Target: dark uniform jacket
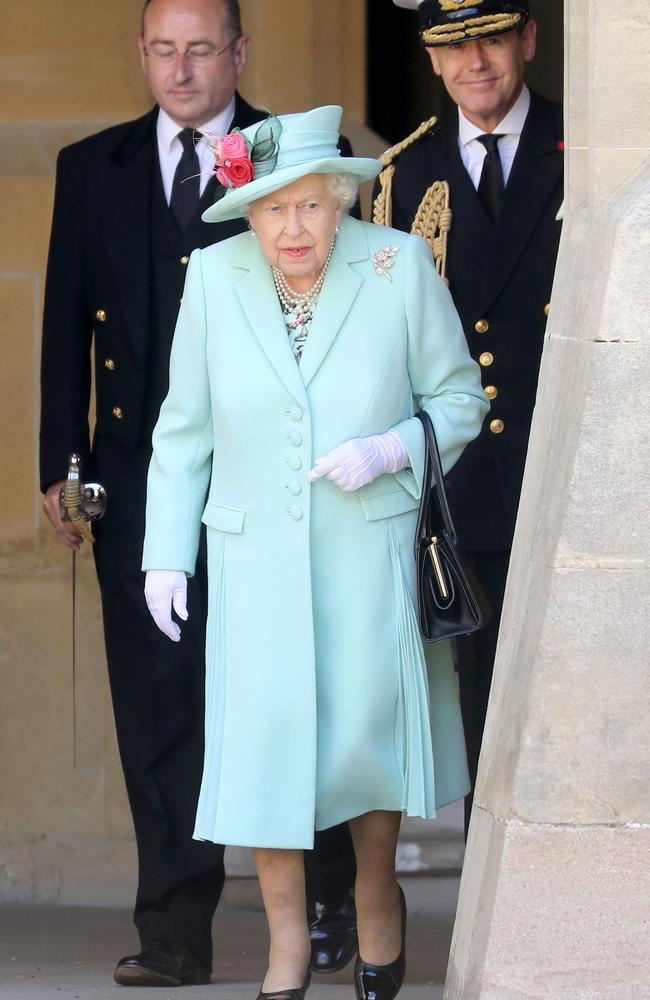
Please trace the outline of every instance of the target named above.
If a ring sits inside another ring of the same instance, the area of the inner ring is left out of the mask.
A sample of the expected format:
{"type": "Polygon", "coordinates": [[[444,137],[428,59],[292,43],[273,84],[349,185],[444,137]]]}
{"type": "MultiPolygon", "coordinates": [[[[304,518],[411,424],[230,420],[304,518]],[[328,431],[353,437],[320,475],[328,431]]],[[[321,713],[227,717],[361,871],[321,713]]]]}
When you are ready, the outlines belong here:
{"type": "Polygon", "coordinates": [[[506,189],[504,204],[496,226],[491,222],[463,164],[459,150],[457,115],[447,127],[438,129],[398,155],[393,183],[392,225],[408,232],[425,191],[436,179],[449,181],[452,220],[447,249],[447,277],[454,302],[460,315],[472,356],[481,364],[484,388],[493,401],[480,436],[469,445],[447,479],[449,499],[462,547],[468,551],[507,550],[511,545],[520,493],[561,225],[556,218],[563,200],[562,108],[531,92],[531,103],[506,189]]]}
{"type": "MultiPolygon", "coordinates": [[[[148,384],[152,332],[151,271],[152,252],[151,197],[153,170],[158,170],[156,129],[157,107],[137,120],[115,126],[63,149],[59,155],[45,300],[42,366],[41,488],[66,475],[70,452],[80,453],[84,478],[92,471],[88,418],[91,390],[91,343],[95,334],[94,355],[96,399],[96,432],[132,452],[150,428],[145,427],[151,390],[148,384]]],[[[199,223],[198,245],[205,246],[243,231],[241,220],[216,224],[199,223]]],[[[265,117],[237,95],[233,125],[244,128],[265,117]]],[[[184,274],[187,253],[178,257],[179,278],[184,274]]]]}

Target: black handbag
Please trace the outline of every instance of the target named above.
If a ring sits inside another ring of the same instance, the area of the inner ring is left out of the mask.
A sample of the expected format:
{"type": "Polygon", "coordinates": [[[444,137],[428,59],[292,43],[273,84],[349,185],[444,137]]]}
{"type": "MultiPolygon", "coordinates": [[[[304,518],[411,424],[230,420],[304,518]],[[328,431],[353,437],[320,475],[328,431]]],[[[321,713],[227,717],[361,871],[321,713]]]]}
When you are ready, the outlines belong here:
{"type": "Polygon", "coordinates": [[[482,617],[478,602],[472,591],[456,548],[457,540],[445,492],[441,462],[432,421],[427,412],[419,411],[414,415],[422,422],[425,442],[425,456],[421,499],[415,538],[415,551],[419,626],[424,641],[431,642],[471,633],[482,627],[482,617]]]}

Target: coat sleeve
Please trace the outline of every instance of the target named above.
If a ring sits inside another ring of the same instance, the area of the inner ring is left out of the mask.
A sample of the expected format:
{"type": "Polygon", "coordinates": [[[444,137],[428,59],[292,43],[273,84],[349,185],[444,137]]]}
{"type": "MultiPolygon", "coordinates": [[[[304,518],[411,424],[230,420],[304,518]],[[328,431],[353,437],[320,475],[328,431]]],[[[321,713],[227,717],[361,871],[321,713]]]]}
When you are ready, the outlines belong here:
{"type": "MultiPolygon", "coordinates": [[[[478,436],[489,405],[482,388],[479,367],[470,356],[461,323],[446,285],[436,272],[429,247],[420,237],[412,236],[406,242],[404,268],[404,300],[408,337],[407,363],[413,396],[417,407],[427,410],[433,422],[444,472],[448,471],[458,459],[466,445],[478,436]]],[[[414,416],[391,428],[403,439],[409,454],[409,467],[395,476],[414,497],[419,498],[424,460],[423,426],[414,416]]]]}
{"type": "Polygon", "coordinates": [[[162,405],[153,436],[153,452],[148,475],[143,570],[154,569],[181,570],[191,576],[194,571],[202,517],[210,478],[213,441],[212,419],[206,347],[207,337],[205,301],[202,272],[201,251],[197,250],[191,256],[171,351],[169,392],[162,405]]]}
{"type": "Polygon", "coordinates": [[[80,454],[83,472],[89,472],[90,449],[88,415],[91,387],[91,349],[93,325],[86,301],[83,277],[83,214],[81,202],[84,171],[74,169],[75,164],[69,150],[63,149],[59,155],[57,163],[54,204],[45,291],[41,367],[40,479],[42,490],[67,474],[69,455],[74,452],[80,454]]]}

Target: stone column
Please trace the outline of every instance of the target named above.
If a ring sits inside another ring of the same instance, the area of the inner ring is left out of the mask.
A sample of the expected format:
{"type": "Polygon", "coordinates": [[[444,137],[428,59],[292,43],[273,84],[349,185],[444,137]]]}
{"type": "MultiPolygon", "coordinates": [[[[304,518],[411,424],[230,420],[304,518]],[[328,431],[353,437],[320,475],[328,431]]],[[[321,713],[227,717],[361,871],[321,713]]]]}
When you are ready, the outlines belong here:
{"type": "Polygon", "coordinates": [[[445,994],[446,1000],[529,1000],[650,997],[650,763],[648,732],[650,620],[648,601],[650,413],[650,279],[650,21],[644,0],[568,0],[566,7],[567,151],[568,185],[563,239],[559,258],[476,797],[445,994]]]}

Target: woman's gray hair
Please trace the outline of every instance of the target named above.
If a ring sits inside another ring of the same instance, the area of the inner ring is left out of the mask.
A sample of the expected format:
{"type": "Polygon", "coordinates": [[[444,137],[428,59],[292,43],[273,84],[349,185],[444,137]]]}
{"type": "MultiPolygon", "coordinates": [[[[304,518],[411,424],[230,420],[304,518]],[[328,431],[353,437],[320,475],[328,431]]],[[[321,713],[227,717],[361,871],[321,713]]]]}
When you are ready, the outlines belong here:
{"type": "Polygon", "coordinates": [[[327,175],[327,182],[331,193],[339,202],[344,212],[348,212],[353,206],[357,200],[359,184],[352,174],[343,172],[341,173],[327,175]]]}

